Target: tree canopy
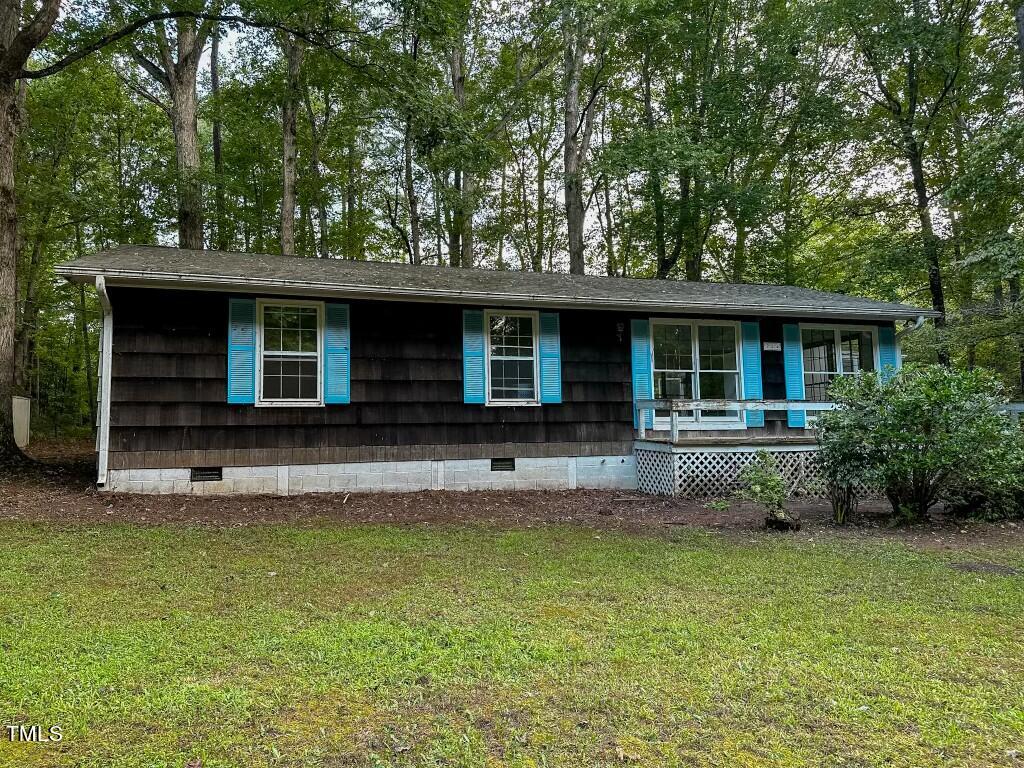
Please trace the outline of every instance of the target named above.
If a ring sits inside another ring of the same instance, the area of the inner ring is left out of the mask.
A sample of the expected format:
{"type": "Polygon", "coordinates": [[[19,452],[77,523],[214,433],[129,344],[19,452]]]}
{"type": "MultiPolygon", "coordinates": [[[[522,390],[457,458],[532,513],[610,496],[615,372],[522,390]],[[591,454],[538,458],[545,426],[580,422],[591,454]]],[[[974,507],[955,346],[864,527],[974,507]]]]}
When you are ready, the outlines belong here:
{"type": "MultiPolygon", "coordinates": [[[[113,3],[86,0],[67,4],[8,82],[23,119],[13,138],[18,237],[15,242],[14,389],[35,397],[46,424],[57,431],[89,426],[97,313],[93,297],[54,278],[52,264],[114,243],[151,242],[335,258],[679,279],[789,283],[935,307],[944,318],[905,341],[909,358],[990,369],[1020,393],[1024,323],[1019,277],[1024,260],[1024,9],[991,0],[574,0],[353,0],[345,2],[270,0],[113,3]]],[[[23,30],[45,2],[20,9],[23,30]]]]}

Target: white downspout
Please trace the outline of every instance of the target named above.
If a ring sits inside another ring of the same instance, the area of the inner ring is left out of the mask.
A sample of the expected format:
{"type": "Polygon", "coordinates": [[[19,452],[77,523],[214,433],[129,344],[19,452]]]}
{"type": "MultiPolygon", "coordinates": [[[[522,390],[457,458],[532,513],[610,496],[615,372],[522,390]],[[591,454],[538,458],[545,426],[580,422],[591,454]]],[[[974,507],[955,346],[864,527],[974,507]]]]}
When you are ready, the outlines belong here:
{"type": "Polygon", "coordinates": [[[909,325],[903,329],[897,332],[897,338],[900,338],[918,330],[925,324],[925,316],[919,316],[914,320],[913,325],[909,325]]]}
{"type": "Polygon", "coordinates": [[[106,486],[108,473],[112,353],[113,319],[111,302],[106,290],[105,277],[97,276],[95,280],[95,286],[102,310],[99,386],[98,396],[99,402],[99,420],[97,436],[98,462],[97,487],[102,489],[106,486]]]}

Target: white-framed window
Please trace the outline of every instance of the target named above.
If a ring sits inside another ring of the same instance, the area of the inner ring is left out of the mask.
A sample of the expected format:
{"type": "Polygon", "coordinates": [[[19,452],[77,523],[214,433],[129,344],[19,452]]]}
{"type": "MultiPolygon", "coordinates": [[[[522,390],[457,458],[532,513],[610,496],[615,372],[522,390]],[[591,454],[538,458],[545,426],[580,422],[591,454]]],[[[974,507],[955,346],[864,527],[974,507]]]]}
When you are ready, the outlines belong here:
{"type": "Polygon", "coordinates": [[[867,371],[879,371],[877,328],[869,326],[837,326],[800,324],[805,399],[813,401],[826,402],[828,398],[828,388],[835,377],[867,371]]]}
{"type": "Polygon", "coordinates": [[[257,301],[257,406],[318,406],[323,404],[323,383],[322,378],[324,307],[323,302],[293,301],[257,301]]]}
{"type": "MultiPolygon", "coordinates": [[[[652,371],[654,399],[695,399],[740,400],[742,395],[739,323],[730,321],[667,319],[651,319],[652,371]]],[[[713,428],[741,428],[745,426],[738,411],[710,411],[684,412],[680,414],[682,426],[713,428]]],[[[668,412],[656,412],[657,429],[668,423],[668,412]]]]}
{"type": "Polygon", "coordinates": [[[487,310],[484,314],[486,338],[486,381],[487,401],[488,405],[539,405],[539,371],[538,358],[539,336],[539,313],[526,311],[487,310]]]}

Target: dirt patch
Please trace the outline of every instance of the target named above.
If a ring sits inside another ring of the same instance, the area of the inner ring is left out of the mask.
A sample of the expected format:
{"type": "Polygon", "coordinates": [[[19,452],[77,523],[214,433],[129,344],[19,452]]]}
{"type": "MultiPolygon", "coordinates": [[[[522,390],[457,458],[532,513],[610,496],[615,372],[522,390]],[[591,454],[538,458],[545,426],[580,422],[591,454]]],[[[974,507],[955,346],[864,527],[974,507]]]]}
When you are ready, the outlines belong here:
{"type": "Polygon", "coordinates": [[[33,461],[0,468],[0,519],[68,523],[110,521],[149,524],[166,523],[223,526],[241,526],[271,523],[321,524],[328,522],[452,525],[489,525],[514,528],[572,525],[666,536],[682,527],[696,527],[740,535],[753,534],[812,538],[823,533],[852,538],[879,537],[901,540],[923,548],[956,550],[968,545],[1024,546],[1024,525],[1012,522],[988,523],[958,521],[938,514],[933,521],[912,527],[889,527],[887,505],[878,501],[862,502],[857,518],[845,527],[835,527],[827,501],[797,499],[790,507],[801,514],[802,530],[794,534],[764,532],[764,514],[756,505],[739,501],[705,503],[677,498],[653,497],[634,492],[577,490],[573,491],[462,492],[440,491],[409,493],[331,493],[296,496],[219,496],[147,495],[100,493],[93,488],[95,470],[91,444],[83,442],[33,446],[33,461]]]}

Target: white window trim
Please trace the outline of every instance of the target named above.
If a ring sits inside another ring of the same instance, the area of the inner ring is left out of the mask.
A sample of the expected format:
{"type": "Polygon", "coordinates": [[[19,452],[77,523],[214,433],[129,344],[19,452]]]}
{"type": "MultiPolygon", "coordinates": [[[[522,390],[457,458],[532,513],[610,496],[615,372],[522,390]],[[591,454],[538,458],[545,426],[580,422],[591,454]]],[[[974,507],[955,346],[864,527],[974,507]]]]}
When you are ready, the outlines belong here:
{"type": "Polygon", "coordinates": [[[805,377],[807,373],[803,365],[803,330],[832,330],[834,334],[837,358],[836,362],[836,374],[843,375],[847,374],[842,369],[841,338],[840,331],[859,331],[870,332],[872,339],[872,345],[874,372],[878,373],[881,369],[880,360],[880,352],[878,340],[878,327],[869,325],[844,325],[813,323],[798,323],[800,335],[801,363],[802,373],[805,377]]]}
{"type": "Polygon", "coordinates": [[[323,368],[324,354],[325,309],[323,301],[285,300],[258,299],[256,309],[257,318],[256,325],[256,407],[324,407],[324,373],[323,368]],[[264,330],[263,324],[264,307],[314,307],[317,311],[317,399],[299,400],[279,399],[273,400],[263,398],[264,330]]]}
{"type": "Polygon", "coordinates": [[[501,407],[518,406],[540,406],[539,345],[539,311],[489,309],[484,311],[485,355],[485,369],[484,373],[485,401],[487,406],[501,407]],[[535,399],[497,399],[491,397],[491,325],[490,320],[494,316],[530,317],[533,321],[533,370],[535,399]]]}
{"type": "MultiPolygon", "coordinates": [[[[842,368],[841,338],[840,332],[844,330],[861,331],[871,332],[874,370],[875,374],[879,373],[881,369],[880,360],[880,352],[878,340],[878,327],[867,325],[843,325],[816,323],[798,323],[798,331],[800,335],[801,383],[805,400],[807,396],[806,385],[807,372],[804,367],[803,358],[803,330],[833,330],[836,349],[836,358],[837,375],[846,375],[842,368]]],[[[820,412],[806,412],[805,417],[806,428],[810,428],[816,420],[820,412]]]]}
{"type": "MultiPolygon", "coordinates": [[[[736,343],[737,369],[739,399],[744,399],[744,386],[741,325],[740,321],[725,320],[651,317],[649,321],[649,343],[651,367],[650,371],[652,391],[654,379],[654,353],[653,338],[655,325],[690,325],[693,329],[691,337],[694,383],[699,396],[699,375],[701,371],[699,356],[699,335],[696,330],[698,326],[726,326],[734,328],[736,343]]],[[[745,430],[747,426],[744,414],[741,410],[736,417],[703,417],[699,418],[679,416],[678,423],[679,429],[692,431],[712,429],[721,430],[745,430]]],[[[655,430],[665,430],[670,428],[670,419],[665,417],[656,417],[654,425],[655,430]]]]}

